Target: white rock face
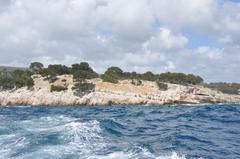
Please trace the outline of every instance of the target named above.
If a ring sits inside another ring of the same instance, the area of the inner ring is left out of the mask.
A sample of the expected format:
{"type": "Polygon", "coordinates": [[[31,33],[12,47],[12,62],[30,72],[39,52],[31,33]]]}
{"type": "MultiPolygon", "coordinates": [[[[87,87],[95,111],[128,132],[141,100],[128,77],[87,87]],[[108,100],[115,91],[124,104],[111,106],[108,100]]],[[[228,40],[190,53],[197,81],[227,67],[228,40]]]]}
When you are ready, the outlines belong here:
{"type": "Polygon", "coordinates": [[[51,84],[49,82],[39,75],[33,75],[34,87],[30,90],[23,88],[15,90],[7,91],[0,91],[0,105],[97,105],[120,104],[126,105],[143,104],[163,104],[186,103],[194,104],[203,103],[240,103],[240,95],[231,95],[225,94],[200,86],[185,86],[172,84],[168,84],[168,91],[160,91],[157,86],[155,82],[143,81],[142,85],[138,86],[133,85],[130,80],[123,80],[116,84],[109,83],[100,81],[101,79],[88,80],[96,85],[95,91],[86,95],[82,97],[75,96],[72,88],[74,84],[72,76],[68,75],[58,76],[58,80],[51,84]],[[60,92],[51,92],[50,89],[51,85],[57,85],[64,86],[68,88],[68,90],[60,92]]]}

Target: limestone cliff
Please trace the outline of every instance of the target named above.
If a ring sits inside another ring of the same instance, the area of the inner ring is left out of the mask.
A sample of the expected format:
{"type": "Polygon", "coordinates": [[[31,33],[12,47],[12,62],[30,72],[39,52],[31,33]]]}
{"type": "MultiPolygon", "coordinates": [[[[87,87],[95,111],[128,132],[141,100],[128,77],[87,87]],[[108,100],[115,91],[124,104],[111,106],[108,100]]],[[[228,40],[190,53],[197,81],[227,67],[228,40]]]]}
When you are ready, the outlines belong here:
{"type": "Polygon", "coordinates": [[[202,86],[185,86],[173,84],[168,84],[168,90],[164,91],[160,91],[158,87],[155,82],[143,81],[141,85],[137,86],[132,84],[130,80],[123,80],[116,84],[104,82],[100,79],[95,79],[88,81],[96,84],[95,91],[94,91],[81,97],[75,96],[72,88],[74,84],[73,79],[71,75],[58,76],[58,80],[50,84],[49,82],[39,75],[33,75],[34,87],[30,90],[23,88],[15,90],[7,91],[0,91],[0,105],[97,105],[120,104],[128,105],[139,104],[164,104],[187,103],[193,104],[204,103],[240,103],[240,95],[230,95],[219,92],[206,88],[202,86]],[[66,91],[58,92],[51,92],[50,89],[51,85],[57,85],[64,86],[68,88],[66,91]]]}

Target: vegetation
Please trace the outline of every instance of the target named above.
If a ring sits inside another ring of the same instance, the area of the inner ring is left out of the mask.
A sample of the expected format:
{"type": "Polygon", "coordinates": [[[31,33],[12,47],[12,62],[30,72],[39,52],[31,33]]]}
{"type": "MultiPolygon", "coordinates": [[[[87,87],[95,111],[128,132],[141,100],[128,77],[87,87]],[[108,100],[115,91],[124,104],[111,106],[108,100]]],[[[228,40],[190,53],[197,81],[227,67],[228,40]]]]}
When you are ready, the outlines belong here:
{"type": "Polygon", "coordinates": [[[189,74],[187,75],[183,73],[174,73],[166,72],[168,73],[163,73],[159,75],[157,79],[160,81],[165,82],[167,82],[175,84],[179,84],[186,85],[190,84],[192,85],[201,84],[203,83],[203,79],[199,76],[196,76],[192,74],[189,74]]]}
{"type": "MultiPolygon", "coordinates": [[[[73,64],[70,68],[64,65],[59,64],[49,65],[45,69],[43,64],[38,62],[34,62],[30,64],[29,69],[25,68],[5,67],[0,67],[0,89],[3,90],[15,89],[23,87],[31,88],[33,85],[33,81],[30,75],[37,74],[41,74],[47,80],[51,83],[55,82],[58,78],[57,77],[58,75],[71,74],[73,75],[75,82],[74,90],[77,95],[81,96],[94,90],[96,86],[92,83],[89,83],[88,80],[99,77],[99,76],[90,66],[87,62],[82,62],[77,64],[73,64]]],[[[235,94],[240,94],[240,84],[234,83],[217,83],[203,84],[204,80],[200,77],[192,74],[176,73],[170,73],[170,72],[159,74],[155,74],[149,71],[144,73],[128,72],[124,72],[118,67],[110,67],[100,76],[104,82],[118,83],[119,80],[130,79],[132,80],[132,84],[137,86],[141,85],[143,80],[156,82],[160,90],[168,90],[168,85],[164,83],[169,83],[185,85],[203,85],[206,87],[220,91],[224,93],[235,94]]],[[[67,89],[66,87],[56,86],[53,85],[51,88],[52,91],[63,91],[67,89]]]]}
{"type": "Polygon", "coordinates": [[[141,76],[140,74],[140,78],[143,80],[150,81],[156,81],[157,78],[158,77],[151,72],[149,71],[145,73],[144,72],[141,76]]]}
{"type": "Polygon", "coordinates": [[[164,83],[160,82],[156,82],[159,89],[159,90],[164,91],[168,90],[168,85],[164,83]]]}
{"type": "Polygon", "coordinates": [[[85,94],[89,94],[90,92],[94,91],[95,87],[96,86],[92,83],[89,83],[85,80],[78,80],[75,84],[73,88],[72,88],[74,91],[74,95],[81,97],[85,95],[85,94]]]}
{"type": "Polygon", "coordinates": [[[68,74],[70,73],[70,69],[66,66],[64,65],[56,64],[54,65],[48,65],[48,68],[46,68],[42,69],[39,73],[43,76],[45,77],[46,76],[54,76],[68,74]]]}
{"type": "Polygon", "coordinates": [[[90,67],[88,63],[84,62],[83,62],[79,64],[73,64],[70,72],[76,80],[77,79],[81,80],[88,79],[97,78],[98,76],[98,74],[90,67]]]}
{"type": "Polygon", "coordinates": [[[115,83],[115,84],[118,83],[118,80],[122,79],[123,75],[123,72],[120,68],[116,67],[111,67],[107,69],[107,70],[101,77],[105,83],[106,82],[115,83]]]}
{"type": "Polygon", "coordinates": [[[166,82],[175,84],[188,85],[192,85],[201,84],[203,83],[203,79],[199,76],[196,76],[192,74],[176,73],[170,73],[170,72],[159,74],[153,74],[153,73],[149,71],[145,73],[141,74],[135,72],[129,73],[131,72],[123,72],[120,68],[116,67],[111,67],[107,69],[107,70],[101,77],[105,82],[118,83],[118,80],[125,79],[131,79],[151,81],[155,81],[166,82]]]}
{"type": "Polygon", "coordinates": [[[68,88],[63,86],[55,85],[51,85],[51,90],[50,88],[51,92],[57,91],[55,92],[59,92],[67,90],[68,88]]]}
{"type": "Polygon", "coordinates": [[[46,76],[44,80],[48,80],[49,83],[53,83],[57,81],[58,79],[56,75],[52,75],[50,76],[46,76]]]}
{"type": "Polygon", "coordinates": [[[142,85],[142,81],[138,79],[132,79],[131,83],[136,86],[138,86],[142,85]]]}
{"type": "MultiPolygon", "coordinates": [[[[68,66],[58,64],[52,65],[48,65],[48,68],[43,68],[40,66],[44,66],[40,64],[42,63],[38,63],[36,62],[33,64],[38,65],[38,69],[39,68],[37,72],[43,76],[44,78],[45,76],[45,80],[47,80],[51,83],[55,82],[58,78],[57,79],[57,75],[62,75],[71,73],[70,72],[70,68],[66,67],[68,66]]],[[[32,65],[32,63],[30,66],[30,70],[32,65]]],[[[37,67],[36,65],[35,67],[37,67]]]]}
{"type": "Polygon", "coordinates": [[[3,90],[17,89],[18,88],[25,87],[31,88],[33,85],[33,81],[31,77],[31,72],[22,70],[14,70],[13,72],[3,73],[0,74],[0,89],[3,90]]]}
{"type": "Polygon", "coordinates": [[[236,83],[226,83],[218,82],[220,83],[216,83],[204,84],[204,86],[212,89],[220,91],[224,93],[231,94],[240,94],[240,84],[236,83]]]}
{"type": "Polygon", "coordinates": [[[10,67],[4,66],[0,66],[0,72],[12,72],[16,70],[24,70],[24,71],[28,70],[28,68],[18,67],[10,67]]]}
{"type": "Polygon", "coordinates": [[[42,70],[44,66],[42,63],[38,62],[34,62],[30,64],[29,68],[32,73],[33,71],[33,74],[37,74],[40,73],[41,69],[42,70]]]}
{"type": "Polygon", "coordinates": [[[90,79],[97,78],[98,76],[98,74],[90,67],[88,63],[84,62],[79,63],[81,64],[73,64],[71,69],[70,72],[75,80],[75,84],[73,88],[74,92],[75,95],[81,97],[91,92],[95,89],[95,85],[92,83],[88,83],[87,80],[90,79]]]}

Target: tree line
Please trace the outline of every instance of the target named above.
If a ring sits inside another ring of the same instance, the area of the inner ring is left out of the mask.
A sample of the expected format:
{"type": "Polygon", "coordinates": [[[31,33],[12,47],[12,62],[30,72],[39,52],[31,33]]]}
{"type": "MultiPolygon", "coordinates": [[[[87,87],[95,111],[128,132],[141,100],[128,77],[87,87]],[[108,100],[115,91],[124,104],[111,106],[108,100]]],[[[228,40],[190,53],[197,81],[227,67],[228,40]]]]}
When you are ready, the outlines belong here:
{"type": "Polygon", "coordinates": [[[94,86],[88,83],[87,79],[100,78],[105,82],[118,83],[119,80],[129,79],[134,80],[138,80],[140,85],[142,79],[143,80],[157,82],[159,86],[163,86],[163,82],[185,85],[194,85],[201,84],[205,81],[201,77],[192,74],[176,73],[170,73],[170,72],[159,74],[155,74],[149,71],[145,73],[129,72],[124,72],[121,68],[117,67],[109,67],[103,74],[99,74],[94,71],[87,62],[84,62],[73,64],[69,67],[59,64],[48,65],[48,67],[44,67],[43,63],[37,62],[32,62],[27,70],[17,70],[10,72],[0,72],[0,89],[9,89],[18,88],[26,86],[30,88],[34,85],[31,76],[35,74],[39,74],[43,76],[47,80],[51,83],[57,80],[57,76],[60,75],[69,74],[73,75],[75,82],[77,83],[74,89],[75,89],[79,92],[86,91],[94,89],[94,86]]]}
{"type": "Polygon", "coordinates": [[[232,83],[216,82],[218,83],[214,83],[204,84],[204,86],[218,91],[229,94],[240,94],[240,84],[238,83],[232,83]]]}

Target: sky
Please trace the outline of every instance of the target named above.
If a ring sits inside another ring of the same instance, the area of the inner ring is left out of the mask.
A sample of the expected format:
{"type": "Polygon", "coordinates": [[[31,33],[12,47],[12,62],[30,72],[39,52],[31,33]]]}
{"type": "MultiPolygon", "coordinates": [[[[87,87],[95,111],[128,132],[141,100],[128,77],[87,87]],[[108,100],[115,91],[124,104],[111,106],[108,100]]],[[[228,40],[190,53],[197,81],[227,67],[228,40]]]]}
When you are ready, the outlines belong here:
{"type": "Polygon", "coordinates": [[[31,62],[36,61],[42,62],[46,66],[49,64],[63,64],[69,66],[74,63],[79,63],[86,60],[98,73],[103,73],[109,66],[116,66],[120,67],[125,71],[134,71],[141,72],[151,71],[155,73],[170,72],[180,72],[197,74],[204,78],[206,82],[240,82],[240,0],[0,0],[0,66],[14,66],[27,67],[31,62]]]}

